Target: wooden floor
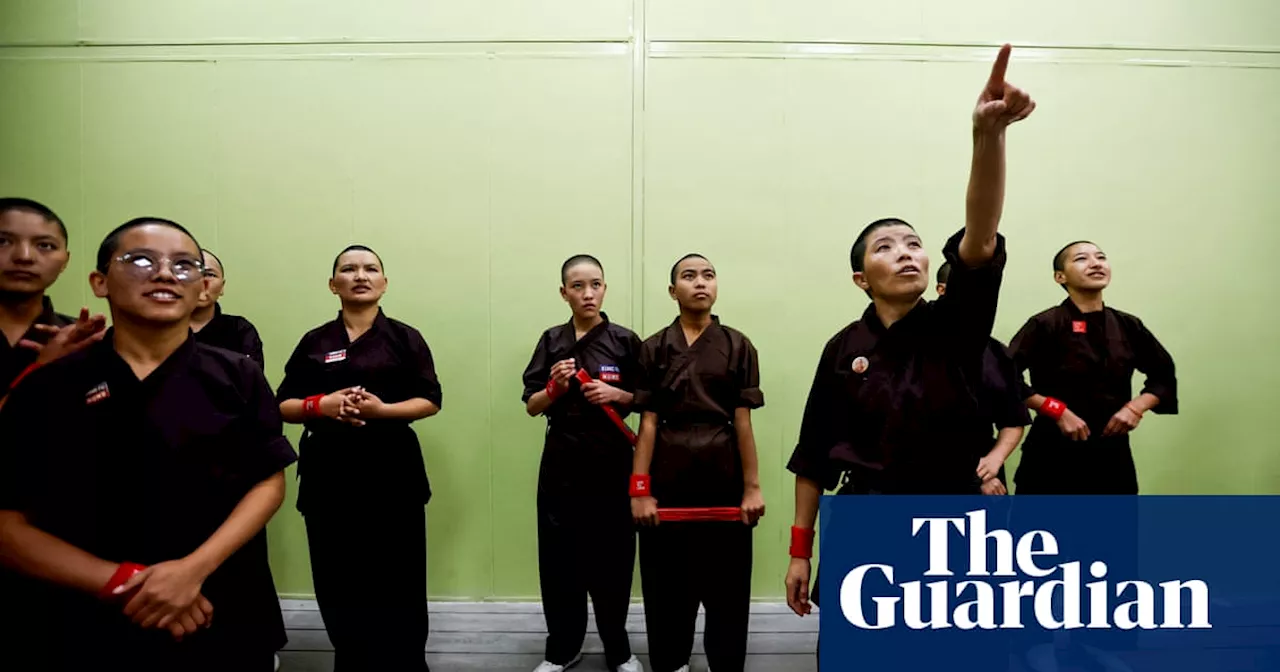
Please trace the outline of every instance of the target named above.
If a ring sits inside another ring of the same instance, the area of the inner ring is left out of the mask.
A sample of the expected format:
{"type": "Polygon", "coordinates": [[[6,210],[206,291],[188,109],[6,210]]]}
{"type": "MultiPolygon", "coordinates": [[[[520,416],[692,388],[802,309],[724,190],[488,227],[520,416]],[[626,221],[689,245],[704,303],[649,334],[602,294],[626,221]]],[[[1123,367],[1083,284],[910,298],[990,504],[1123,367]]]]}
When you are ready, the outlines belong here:
{"type": "MultiPolygon", "coordinates": [[[[431,630],[426,656],[433,672],[473,671],[500,672],[531,672],[542,660],[546,628],[539,603],[431,603],[431,630]]],[[[812,672],[816,671],[817,615],[799,619],[782,604],[761,604],[752,605],[747,671],[754,672],[812,672]]],[[[284,600],[283,604],[289,643],[281,654],[282,672],[327,672],[332,670],[333,652],[314,601],[284,600]]],[[[589,623],[583,663],[573,669],[577,672],[607,671],[594,623],[589,623]]],[[[642,604],[632,605],[628,628],[634,653],[648,666],[642,604]]],[[[702,652],[702,620],[699,616],[692,671],[704,672],[707,668],[702,652]]]]}

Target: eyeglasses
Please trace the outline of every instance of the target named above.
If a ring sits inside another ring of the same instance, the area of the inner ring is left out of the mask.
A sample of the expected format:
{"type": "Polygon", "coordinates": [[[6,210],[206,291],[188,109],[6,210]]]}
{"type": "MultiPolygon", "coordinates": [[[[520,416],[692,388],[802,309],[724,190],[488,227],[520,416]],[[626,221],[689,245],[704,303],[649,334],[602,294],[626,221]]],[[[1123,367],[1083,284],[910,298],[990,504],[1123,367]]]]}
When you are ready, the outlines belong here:
{"type": "Polygon", "coordinates": [[[114,260],[121,263],[126,271],[135,279],[141,281],[150,279],[156,275],[162,266],[166,266],[178,281],[184,283],[192,283],[200,280],[204,277],[204,267],[201,261],[190,257],[180,257],[173,259],[161,256],[158,260],[148,252],[129,252],[118,257],[114,260]]]}

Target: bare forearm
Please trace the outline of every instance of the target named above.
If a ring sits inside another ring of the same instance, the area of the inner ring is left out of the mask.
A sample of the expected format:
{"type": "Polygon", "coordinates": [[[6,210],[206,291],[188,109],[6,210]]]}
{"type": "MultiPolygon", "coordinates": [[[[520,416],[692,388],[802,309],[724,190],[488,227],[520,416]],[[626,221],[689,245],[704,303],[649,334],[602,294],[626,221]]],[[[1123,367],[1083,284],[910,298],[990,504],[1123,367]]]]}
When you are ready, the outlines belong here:
{"type": "Polygon", "coordinates": [[[548,393],[544,389],[532,395],[526,403],[526,409],[529,416],[534,417],[543,413],[552,405],[553,401],[548,393]]]}
{"type": "Polygon", "coordinates": [[[12,511],[0,512],[0,560],[4,565],[23,573],[52,583],[90,593],[96,593],[109,581],[119,565],[97,557],[59,539],[31,525],[23,514],[12,511]]]}
{"type": "Polygon", "coordinates": [[[618,408],[628,408],[632,405],[634,398],[634,394],[630,392],[619,390],[619,397],[615,404],[618,408]]]}
{"type": "Polygon", "coordinates": [[[439,412],[440,408],[434,403],[424,398],[412,398],[404,401],[385,405],[378,417],[382,419],[415,421],[433,416],[439,412]]]}
{"type": "Polygon", "coordinates": [[[1001,463],[1005,462],[1016,448],[1022,437],[1024,432],[1024,427],[1006,427],[999,430],[996,443],[987,456],[997,458],[1001,463]]]}
{"type": "Polygon", "coordinates": [[[282,418],[284,422],[295,424],[300,424],[306,421],[303,412],[303,401],[299,399],[289,399],[280,403],[279,407],[282,418]]]}
{"type": "Polygon", "coordinates": [[[1160,399],[1156,395],[1148,393],[1142,393],[1128,404],[1133,407],[1141,414],[1146,412],[1159,405],[1160,399]]]}
{"type": "Polygon", "coordinates": [[[199,566],[202,575],[207,576],[217,569],[222,563],[262,530],[281,505],[285,494],[285,481],[283,472],[278,472],[252,488],[241,500],[226,520],[211,537],[186,559],[199,566]]]}
{"type": "Polygon", "coordinates": [[[823,491],[820,485],[816,482],[807,478],[798,476],[796,480],[795,493],[795,509],[794,526],[803,529],[814,529],[821,497],[823,491]]]}
{"type": "Polygon", "coordinates": [[[1039,394],[1035,394],[1029,397],[1028,397],[1025,403],[1029,409],[1034,410],[1038,412],[1042,407],[1047,398],[1046,396],[1039,394]]]}
{"type": "Polygon", "coordinates": [[[654,448],[658,419],[657,414],[650,412],[644,412],[642,417],[635,450],[633,456],[633,474],[648,475],[654,448]]]}
{"type": "Polygon", "coordinates": [[[959,248],[961,260],[969,266],[977,266],[985,263],[993,257],[996,245],[996,236],[1003,209],[1005,185],[1005,133],[1001,131],[974,131],[974,143],[971,169],[966,201],[966,219],[965,232],[959,248]]]}
{"type": "Polygon", "coordinates": [[[751,422],[750,409],[740,408],[735,410],[735,419],[734,423],[739,451],[743,469],[744,486],[748,488],[760,488],[758,464],[758,455],[751,422]]]}

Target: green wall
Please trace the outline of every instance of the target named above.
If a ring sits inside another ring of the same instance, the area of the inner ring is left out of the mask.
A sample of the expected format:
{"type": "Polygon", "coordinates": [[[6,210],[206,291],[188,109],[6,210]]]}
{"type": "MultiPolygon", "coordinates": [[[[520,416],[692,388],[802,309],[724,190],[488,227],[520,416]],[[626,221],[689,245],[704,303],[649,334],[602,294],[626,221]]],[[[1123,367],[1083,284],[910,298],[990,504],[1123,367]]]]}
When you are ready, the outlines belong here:
{"type": "MultiPolygon", "coordinates": [[[[865,221],[891,214],[916,222],[935,250],[962,221],[970,107],[999,40],[1018,44],[1009,78],[1036,94],[1038,113],[1011,133],[1009,196],[1005,222],[1011,256],[996,335],[1007,339],[1030,314],[1062,299],[1048,272],[1051,254],[1068,239],[1093,238],[1110,253],[1116,272],[1111,304],[1140,314],[1178,359],[1183,415],[1146,421],[1134,442],[1147,493],[1280,493],[1280,445],[1270,421],[1279,385],[1274,273],[1280,215],[1280,4],[1270,0],[1083,0],[1079,2],[736,0],[183,0],[0,0],[0,191],[45,200],[69,220],[73,265],[52,293],[65,312],[90,299],[85,279],[96,244],[109,227],[138,214],[158,214],[188,223],[228,264],[227,310],[252,318],[262,332],[272,381],[301,334],[337,310],[324,285],[334,252],[356,240],[380,250],[390,279],[387,312],[420,328],[433,347],[446,393],[445,412],[419,426],[436,495],[429,509],[430,591],[439,598],[531,598],[537,595],[534,494],[543,424],[524,416],[519,376],[540,330],[567,317],[556,291],[558,263],[572,253],[591,252],[608,267],[610,316],[648,335],[673,317],[664,275],[676,256],[695,249],[714,259],[721,273],[720,315],[758,344],[767,405],[756,422],[769,515],[757,534],[756,595],[780,595],[793,483],[784,470],[821,344],[866,305],[848,278],[847,247],[865,221]]],[[[273,560],[282,593],[311,592],[303,527],[290,501],[271,525],[273,560]]]]}

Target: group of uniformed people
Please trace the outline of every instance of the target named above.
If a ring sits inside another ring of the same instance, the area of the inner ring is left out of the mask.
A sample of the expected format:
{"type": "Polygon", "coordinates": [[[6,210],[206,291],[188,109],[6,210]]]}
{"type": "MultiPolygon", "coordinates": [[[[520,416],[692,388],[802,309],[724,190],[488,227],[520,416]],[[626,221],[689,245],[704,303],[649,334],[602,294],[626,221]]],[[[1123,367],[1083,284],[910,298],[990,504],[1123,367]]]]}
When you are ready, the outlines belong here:
{"type": "MultiPolygon", "coordinates": [[[[296,459],[281,423],[302,423],[299,508],[305,519],[316,597],[341,670],[423,670],[427,635],[425,506],[432,495],[412,422],[439,413],[443,398],[430,349],[419,331],[381,312],[386,270],[375,251],[355,244],[337,254],[328,283],[342,310],[301,338],[274,393],[262,373],[262,343],[251,323],[220,310],[226,267],[179,223],[150,216],[125,222],[102,240],[89,282],[112,316],[60,316],[44,294],[69,262],[67,230],[55,212],[33,200],[0,199],[0,405],[0,578],[3,655],[21,669],[266,670],[286,637],[267,559],[265,525],[284,499],[284,469],[296,459]]],[[[1004,81],[1010,48],[1002,48],[973,114],[973,154],[964,227],[944,245],[936,302],[925,301],[929,261],[923,242],[905,220],[884,218],[865,227],[850,250],[853,280],[872,300],[864,314],[829,340],[820,357],[789,468],[796,476],[796,508],[786,585],[789,605],[801,616],[810,612],[810,567],[818,502],[823,490],[849,494],[1006,494],[1003,463],[1032,424],[1016,479],[1019,493],[1137,493],[1128,435],[1146,413],[1178,410],[1173,360],[1138,319],[1102,303],[1110,273],[1104,253],[1093,242],[1072,242],[1053,257],[1053,273],[1068,299],[1029,320],[1007,349],[991,337],[1006,254],[1000,222],[1005,178],[1005,129],[1035,109],[1029,95],[1004,81]],[[1130,394],[1135,369],[1149,376],[1140,394],[1130,394]]],[[[646,341],[607,318],[603,265],[588,254],[571,257],[560,269],[561,289],[572,318],[543,332],[523,376],[526,410],[548,421],[536,495],[540,578],[548,635],[541,672],[559,672],[580,662],[591,599],[610,670],[639,672],[626,630],[637,539],[652,671],[688,671],[698,607],[705,608],[705,651],[715,672],[739,672],[745,667],[754,526],[765,512],[750,412],[763,406],[757,351],[748,338],[713,315],[718,279],[709,258],[690,253],[672,266],[668,287],[680,316],[646,341]],[[623,421],[630,412],[642,414],[637,435],[623,421]]]]}

